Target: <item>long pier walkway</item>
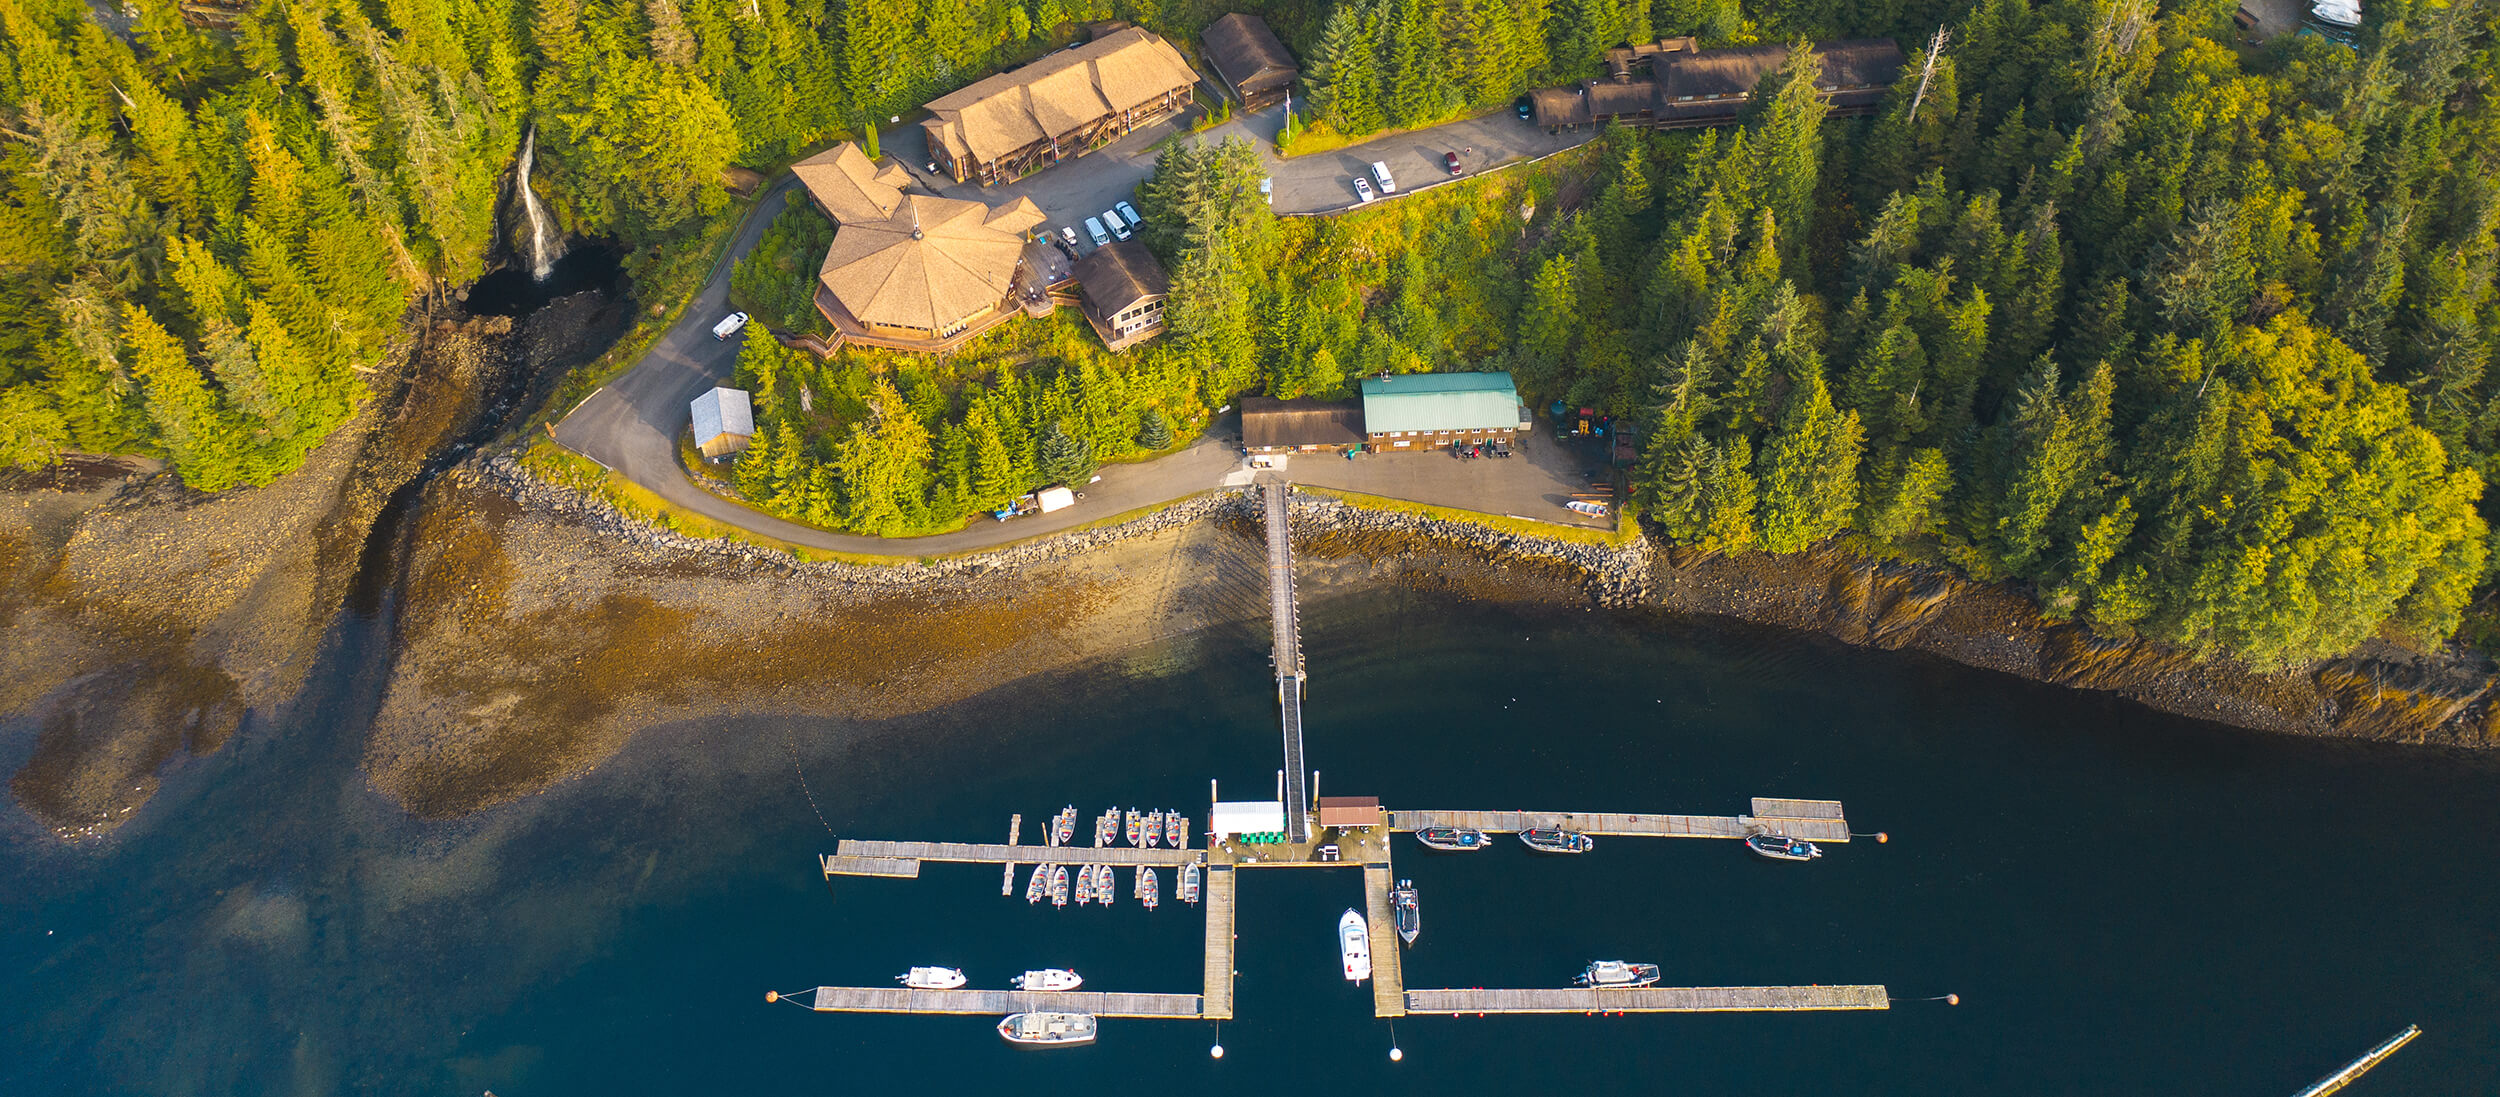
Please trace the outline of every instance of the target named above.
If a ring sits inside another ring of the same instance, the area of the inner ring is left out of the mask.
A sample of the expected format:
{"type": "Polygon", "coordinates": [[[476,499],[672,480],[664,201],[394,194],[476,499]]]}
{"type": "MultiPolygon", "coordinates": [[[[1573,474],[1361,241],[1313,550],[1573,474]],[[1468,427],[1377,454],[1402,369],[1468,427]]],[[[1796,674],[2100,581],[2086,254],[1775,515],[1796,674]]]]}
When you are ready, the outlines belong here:
{"type": "Polygon", "coordinates": [[[835,854],[820,855],[820,868],[826,876],[842,875],[916,878],[923,861],[995,864],[1037,864],[1143,866],[1175,867],[1205,860],[1205,851],[1190,849],[1119,847],[1009,845],[974,843],[911,842],[842,839],[835,854]]]}
{"type": "Polygon", "coordinates": [[[1405,1007],[1415,1013],[1488,1014],[1640,1012],[1680,1012],[1888,1010],[1890,1001],[1886,988],[1879,985],[1842,986],[1704,987],[1465,989],[1410,990],[1405,993],[1405,1007]]]}
{"type": "Polygon", "coordinates": [[[1235,920],[1236,902],[1236,873],[1230,865],[1216,865],[1209,868],[1205,875],[1203,896],[1205,910],[1203,1018],[1222,1022],[1233,1018],[1233,986],[1237,936],[1235,920]]]}
{"type": "Polygon", "coordinates": [[[1816,842],[1845,843],[1851,839],[1841,802],[1755,797],[1750,815],[1722,816],[1521,811],[1455,811],[1397,810],[1389,812],[1391,830],[1405,832],[1436,826],[1464,827],[1499,833],[1538,828],[1562,828],[1594,836],[1744,838],[1759,831],[1777,833],[1816,842]]]}
{"type": "Polygon", "coordinates": [[[880,1012],[884,1013],[1004,1015],[1032,1011],[1063,1011],[1114,1017],[1188,1019],[1200,1016],[1199,995],[1183,994],[1101,992],[1097,991],[1042,992],[973,989],[931,990],[894,987],[819,987],[815,988],[809,1008],[819,1012],[880,1012]]]}
{"type": "Polygon", "coordinates": [[[1272,657],[1277,677],[1282,729],[1285,782],[1285,815],[1288,840],[1297,844],[1309,841],[1307,769],[1304,757],[1301,705],[1306,678],[1298,630],[1298,604],[1295,596],[1289,528],[1289,484],[1271,481],[1263,485],[1264,517],[1273,640],[1272,657]]]}
{"type": "Polygon", "coordinates": [[[1402,975],[1402,943],[1395,930],[1389,893],[1393,886],[1391,865],[1385,861],[1365,864],[1363,868],[1366,915],[1373,965],[1372,989],[1376,1018],[1404,1017],[1408,1011],[1402,975]]]}

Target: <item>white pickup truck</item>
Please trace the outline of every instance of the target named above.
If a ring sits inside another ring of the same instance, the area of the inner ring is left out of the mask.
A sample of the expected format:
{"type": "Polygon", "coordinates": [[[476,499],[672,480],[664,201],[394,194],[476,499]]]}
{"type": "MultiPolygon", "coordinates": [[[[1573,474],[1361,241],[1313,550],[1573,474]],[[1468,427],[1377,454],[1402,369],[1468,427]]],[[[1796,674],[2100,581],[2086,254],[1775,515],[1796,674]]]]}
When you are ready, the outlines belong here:
{"type": "Polygon", "coordinates": [[[734,312],[713,327],[712,332],[715,339],[724,340],[743,329],[749,321],[749,315],[743,312],[734,312]]]}

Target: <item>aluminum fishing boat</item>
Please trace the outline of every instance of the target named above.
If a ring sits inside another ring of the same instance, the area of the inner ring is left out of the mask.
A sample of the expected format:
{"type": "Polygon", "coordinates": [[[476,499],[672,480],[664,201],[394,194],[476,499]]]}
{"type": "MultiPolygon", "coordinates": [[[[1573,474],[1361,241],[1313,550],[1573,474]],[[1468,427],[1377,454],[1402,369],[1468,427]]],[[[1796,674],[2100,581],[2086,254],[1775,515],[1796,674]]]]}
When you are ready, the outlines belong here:
{"type": "Polygon", "coordinates": [[[1118,835],[1119,817],[1118,809],[1114,808],[1107,811],[1096,820],[1094,845],[1098,847],[1115,844],[1118,835]]]}
{"type": "Polygon", "coordinates": [[[1142,814],[1132,807],[1126,812],[1125,823],[1125,839],[1132,846],[1141,845],[1141,834],[1143,819],[1142,814]]]}
{"type": "Polygon", "coordinates": [[[1154,910],[1159,906],[1160,898],[1159,874],[1151,866],[1140,866],[1138,870],[1139,876],[1140,900],[1145,909],[1154,910]]]}
{"type": "Polygon", "coordinates": [[[1176,812],[1166,812],[1164,819],[1164,843],[1172,849],[1188,849],[1188,819],[1176,812]]]}
{"type": "Polygon", "coordinates": [[[999,1023],[998,1032],[1008,1043],[1025,1047],[1087,1046],[1095,1041],[1097,1028],[1096,1018],[1090,1014],[1055,1012],[1028,1012],[1009,1015],[999,1023]]]}
{"type": "Polygon", "coordinates": [[[1026,892],[1026,897],[1029,904],[1038,902],[1048,889],[1050,874],[1050,865],[1035,865],[1026,892]]]}
{"type": "Polygon", "coordinates": [[[1447,851],[1472,851],[1486,848],[1489,844],[1489,836],[1483,831],[1471,828],[1443,826],[1425,827],[1415,832],[1417,840],[1428,848],[1447,851]]]}
{"type": "Polygon", "coordinates": [[[1083,980],[1077,973],[1068,969],[1041,969],[1023,973],[1011,980],[1012,985],[1018,989],[1030,992],[1058,992],[1073,991],[1081,987],[1083,980]]]}
{"type": "Polygon", "coordinates": [[[1758,855],[1768,859],[1788,861],[1809,861],[1824,855],[1814,843],[1784,835],[1768,834],[1755,834],[1747,837],[1745,843],[1748,848],[1758,855]]]}
{"type": "Polygon", "coordinates": [[[1338,924],[1338,933],[1344,977],[1349,981],[1360,983],[1369,979],[1373,973],[1367,922],[1362,914],[1350,908],[1342,914],[1338,924]]]}
{"type": "Polygon", "coordinates": [[[1072,841],[1077,814],[1077,809],[1072,804],[1067,806],[1054,818],[1053,829],[1055,840],[1052,844],[1065,846],[1072,841]]]}
{"type": "Polygon", "coordinates": [[[1520,840],[1531,849],[1547,853],[1570,854],[1586,853],[1593,848],[1593,840],[1586,835],[1556,828],[1534,828],[1519,832],[1520,840]]]}
{"type": "Polygon", "coordinates": [[[1068,903],[1070,889],[1068,872],[1065,866],[1051,866],[1050,894],[1054,907],[1064,908],[1068,903]]]}
{"type": "Polygon", "coordinates": [[[1179,896],[1183,902],[1194,905],[1200,901],[1201,883],[1201,870],[1199,864],[1191,863],[1185,866],[1180,877],[1179,896]]]}
{"type": "Polygon", "coordinates": [[[1093,866],[1079,866],[1074,877],[1074,900],[1077,905],[1089,905],[1095,898],[1093,866]]]}
{"type": "Polygon", "coordinates": [[[1095,874],[1096,886],[1095,894],[1098,903],[1106,907],[1112,905],[1116,897],[1113,867],[1107,864],[1092,866],[1095,874]]]}
{"type": "Polygon", "coordinates": [[[960,988],[968,981],[961,969],[929,966],[911,968],[897,980],[904,986],[911,989],[944,990],[960,988]]]}
{"type": "Polygon", "coordinates": [[[1420,933],[1420,917],[1418,892],[1410,880],[1401,879],[1390,893],[1394,926],[1401,939],[1410,947],[1420,933]]]}
{"type": "Polygon", "coordinates": [[[1142,845],[1152,849],[1160,844],[1163,830],[1163,816],[1160,810],[1149,812],[1145,817],[1141,829],[1142,845]]]}

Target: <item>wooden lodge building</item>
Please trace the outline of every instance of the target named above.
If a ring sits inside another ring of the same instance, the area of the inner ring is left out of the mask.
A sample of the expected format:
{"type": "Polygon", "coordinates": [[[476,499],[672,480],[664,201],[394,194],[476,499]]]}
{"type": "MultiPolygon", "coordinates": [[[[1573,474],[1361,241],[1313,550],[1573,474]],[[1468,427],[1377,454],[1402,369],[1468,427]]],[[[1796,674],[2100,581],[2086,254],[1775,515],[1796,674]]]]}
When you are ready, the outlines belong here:
{"type": "Polygon", "coordinates": [[[1254,455],[1326,452],[1342,452],[1364,443],[1362,408],[1359,404],[1301,398],[1284,400],[1263,396],[1248,396],[1241,399],[1243,445],[1254,455]]]}
{"type": "Polygon", "coordinates": [[[1129,240],[1098,247],[1075,264],[1073,273],[1079,287],[1080,309],[1109,350],[1116,352],[1160,334],[1164,325],[1163,310],[1170,283],[1161,265],[1141,241],[1129,240]]]}
{"type": "Polygon", "coordinates": [[[957,182],[976,180],[984,185],[1013,179],[1087,152],[1191,105],[1198,76],[1167,41],[1141,28],[1128,27],[1054,53],[1016,69],[988,77],[926,104],[932,116],[921,123],[934,164],[957,182]]]}
{"type": "Polygon", "coordinates": [[[1290,54],[1261,17],[1252,14],[1231,13],[1210,24],[1200,37],[1204,58],[1247,111],[1258,111],[1283,100],[1298,75],[1298,68],[1290,54]]]}
{"type": "Polygon", "coordinates": [[[1016,314],[1031,311],[1017,298],[1027,265],[1027,233],[1046,219],[1029,197],[996,207],[984,203],[905,192],[909,177],[893,163],[879,169],[855,145],[843,143],[793,165],[793,172],[838,228],[820,267],[814,303],[845,341],[902,350],[944,351],[1016,314]]]}
{"type": "MultiPolygon", "coordinates": [[[[1535,89],[1528,96],[1536,125],[1555,131],[1616,122],[1662,129],[1698,128],[1736,123],[1760,80],[1787,62],[1788,45],[1763,45],[1703,51],[1693,48],[1693,39],[1684,38],[1607,51],[1605,77],[1567,87],[1535,89]]],[[[1821,67],[1816,87],[1836,115],[1873,114],[1879,109],[1905,60],[1892,38],[1837,41],[1814,46],[1821,67]]]]}
{"type": "Polygon", "coordinates": [[[1521,428],[1521,404],[1511,375],[1507,372],[1454,372],[1399,375],[1366,379],[1362,383],[1362,410],[1367,443],[1372,449],[1430,448],[1454,443],[1511,439],[1521,428]]]}

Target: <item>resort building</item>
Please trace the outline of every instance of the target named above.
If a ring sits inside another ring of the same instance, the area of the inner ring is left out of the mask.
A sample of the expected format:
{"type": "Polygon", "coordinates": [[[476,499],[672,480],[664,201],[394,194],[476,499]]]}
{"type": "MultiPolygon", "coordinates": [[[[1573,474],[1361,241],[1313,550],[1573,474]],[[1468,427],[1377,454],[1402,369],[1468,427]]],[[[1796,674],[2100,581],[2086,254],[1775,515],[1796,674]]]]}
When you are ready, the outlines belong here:
{"type": "Polygon", "coordinates": [[[706,460],[720,461],[748,449],[754,432],[750,394],[743,390],[715,386],[691,402],[692,433],[696,447],[706,460]]]}
{"type": "Polygon", "coordinates": [[[1020,198],[1004,206],[905,192],[908,177],[895,165],[878,168],[852,144],[844,143],[795,164],[793,170],[815,201],[837,224],[836,234],[820,267],[815,305],[846,341],[904,350],[945,350],[1023,310],[1049,308],[1037,279],[1029,276],[1028,248],[1047,249],[1027,237],[1046,218],[1030,199],[1020,198]]]}
{"type": "MultiPolygon", "coordinates": [[[[1528,94],[1535,123],[1553,131],[1617,122],[1666,130],[1735,124],[1761,78],[1779,69],[1788,59],[1788,45],[1763,45],[1702,51],[1687,37],[1607,51],[1607,76],[1567,87],[1536,89],[1528,94]]],[[[1814,46],[1819,66],[1816,88],[1836,115],[1871,114],[1879,109],[1905,58],[1894,41],[1887,38],[1838,41],[1814,46]]]]}
{"type": "Polygon", "coordinates": [[[1097,248],[1075,264],[1074,275],[1080,290],[1081,310],[1108,349],[1116,352],[1158,335],[1163,329],[1163,308],[1169,289],[1168,277],[1158,261],[1142,243],[1131,239],[1097,248]]]}
{"type": "Polygon", "coordinates": [[[1367,441],[1373,449],[1426,448],[1458,441],[1509,440],[1521,428],[1520,403],[1512,377],[1508,372],[1403,374],[1362,381],[1362,419],[1367,441]]]}
{"type": "Polygon", "coordinates": [[[1209,25],[1200,38],[1205,59],[1246,110],[1256,111],[1283,100],[1299,72],[1292,57],[1260,16],[1233,12],[1209,25]]]}
{"type": "Polygon", "coordinates": [[[1322,452],[1342,452],[1364,443],[1362,406],[1351,402],[1326,402],[1305,398],[1283,400],[1262,396],[1241,398],[1243,447],[1258,455],[1322,452]]]}
{"type": "Polygon", "coordinates": [[[1092,150],[1191,105],[1197,74],[1167,41],[1141,28],[1129,27],[1049,55],[1014,70],[991,76],[927,104],[932,117],[922,122],[933,163],[957,182],[976,180],[985,185],[1022,176],[1092,150]]]}

